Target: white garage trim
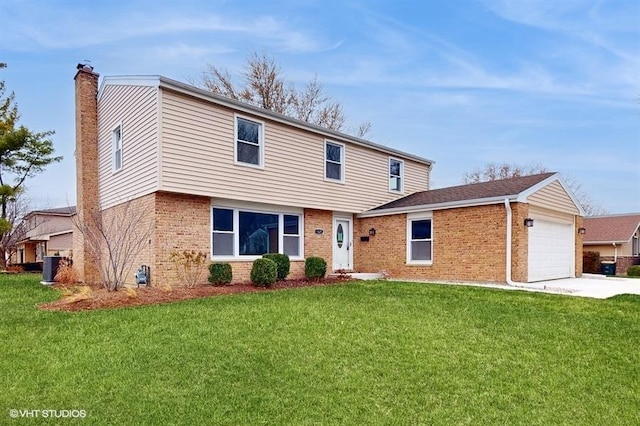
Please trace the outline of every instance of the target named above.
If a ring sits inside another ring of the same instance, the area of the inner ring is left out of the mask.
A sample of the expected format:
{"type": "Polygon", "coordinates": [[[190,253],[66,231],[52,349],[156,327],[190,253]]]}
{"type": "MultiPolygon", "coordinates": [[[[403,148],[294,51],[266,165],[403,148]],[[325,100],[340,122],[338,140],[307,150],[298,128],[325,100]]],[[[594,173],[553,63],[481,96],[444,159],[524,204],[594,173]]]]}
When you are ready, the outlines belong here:
{"type": "Polygon", "coordinates": [[[556,212],[542,213],[533,208],[529,215],[534,221],[534,226],[528,229],[528,282],[575,277],[575,235],[574,216],[562,215],[556,212]]]}

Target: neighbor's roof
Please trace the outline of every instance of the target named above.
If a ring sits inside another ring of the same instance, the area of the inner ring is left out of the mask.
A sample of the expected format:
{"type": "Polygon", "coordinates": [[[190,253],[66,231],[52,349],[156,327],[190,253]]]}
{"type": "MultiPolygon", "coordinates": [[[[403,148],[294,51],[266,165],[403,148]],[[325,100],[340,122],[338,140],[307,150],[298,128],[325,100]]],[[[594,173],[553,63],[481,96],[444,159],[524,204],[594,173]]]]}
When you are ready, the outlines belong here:
{"type": "Polygon", "coordinates": [[[57,215],[70,216],[76,213],[76,206],[70,206],[66,207],[54,208],[49,209],[35,210],[30,212],[29,215],[39,214],[46,215],[57,215]]]}
{"type": "Polygon", "coordinates": [[[395,211],[417,207],[453,207],[457,205],[468,204],[480,205],[500,202],[507,198],[511,200],[517,199],[522,193],[553,177],[557,173],[544,173],[533,175],[450,187],[418,192],[377,207],[369,211],[373,213],[386,210],[395,211]]]}
{"type": "Polygon", "coordinates": [[[640,213],[625,214],[587,217],[584,218],[584,226],[586,230],[584,237],[584,244],[614,243],[624,243],[629,242],[640,226],[640,213]]]}
{"type": "Polygon", "coordinates": [[[229,108],[261,117],[290,126],[309,131],[344,142],[366,147],[392,155],[398,156],[431,166],[436,163],[432,160],[422,157],[340,132],[316,125],[262,108],[219,95],[203,89],[168,78],[156,75],[135,75],[133,76],[107,76],[103,78],[98,93],[98,99],[102,96],[105,86],[114,85],[147,86],[167,89],[229,108]]]}

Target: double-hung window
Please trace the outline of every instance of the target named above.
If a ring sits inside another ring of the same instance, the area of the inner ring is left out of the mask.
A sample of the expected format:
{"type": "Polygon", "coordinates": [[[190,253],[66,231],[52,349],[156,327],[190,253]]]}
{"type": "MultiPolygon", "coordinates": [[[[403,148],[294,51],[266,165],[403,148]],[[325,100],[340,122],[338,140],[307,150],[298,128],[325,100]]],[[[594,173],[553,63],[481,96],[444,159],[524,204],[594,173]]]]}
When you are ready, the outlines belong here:
{"type": "Polygon", "coordinates": [[[404,161],[391,158],[389,160],[389,191],[396,192],[403,193],[403,183],[404,161]]]}
{"type": "Polygon", "coordinates": [[[122,169],[122,126],[120,123],[112,132],[112,168],[114,172],[122,169]]]}
{"type": "Polygon", "coordinates": [[[254,121],[239,117],[236,117],[235,135],[236,137],[236,163],[245,164],[255,166],[262,167],[263,163],[263,124],[259,122],[254,121]]]}
{"type": "Polygon", "coordinates": [[[334,181],[344,182],[344,145],[338,143],[326,141],[325,144],[325,179],[334,181]]]}
{"type": "Polygon", "coordinates": [[[407,234],[408,239],[407,248],[407,262],[410,264],[431,264],[432,260],[432,219],[425,217],[409,217],[407,224],[407,234]]]}
{"type": "Polygon", "coordinates": [[[267,253],[283,253],[293,257],[298,257],[302,255],[301,243],[302,215],[285,213],[254,211],[239,209],[222,208],[214,207],[212,211],[212,254],[213,258],[228,257],[241,258],[245,256],[260,256],[267,253]]]}

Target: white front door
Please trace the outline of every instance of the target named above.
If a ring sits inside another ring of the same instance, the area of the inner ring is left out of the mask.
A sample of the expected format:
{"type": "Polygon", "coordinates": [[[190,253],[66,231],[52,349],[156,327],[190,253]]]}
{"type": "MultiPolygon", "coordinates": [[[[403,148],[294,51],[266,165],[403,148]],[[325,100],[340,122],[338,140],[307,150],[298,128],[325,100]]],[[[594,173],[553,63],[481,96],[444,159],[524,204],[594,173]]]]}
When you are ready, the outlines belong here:
{"type": "Polygon", "coordinates": [[[353,249],[352,242],[351,220],[349,219],[336,218],[334,221],[333,244],[333,270],[352,270],[352,264],[353,260],[352,249],[353,249]]]}

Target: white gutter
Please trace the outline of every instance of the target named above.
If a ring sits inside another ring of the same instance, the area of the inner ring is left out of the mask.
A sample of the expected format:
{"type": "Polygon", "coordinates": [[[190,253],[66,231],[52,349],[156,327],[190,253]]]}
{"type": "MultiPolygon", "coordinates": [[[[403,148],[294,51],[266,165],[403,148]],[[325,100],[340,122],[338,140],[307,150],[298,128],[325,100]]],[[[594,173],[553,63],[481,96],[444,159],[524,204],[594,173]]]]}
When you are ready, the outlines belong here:
{"type": "Polygon", "coordinates": [[[617,255],[618,251],[616,243],[614,243],[616,242],[612,243],[614,248],[614,263],[617,263],[617,255]]]}
{"type": "MultiPolygon", "coordinates": [[[[406,213],[429,211],[442,210],[454,208],[472,207],[488,205],[500,204],[503,202],[504,196],[467,200],[463,200],[440,203],[401,207],[375,210],[370,210],[356,214],[358,218],[373,217],[406,213]]],[[[517,195],[510,195],[508,199],[516,200],[517,195]]]]}

